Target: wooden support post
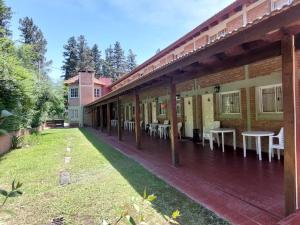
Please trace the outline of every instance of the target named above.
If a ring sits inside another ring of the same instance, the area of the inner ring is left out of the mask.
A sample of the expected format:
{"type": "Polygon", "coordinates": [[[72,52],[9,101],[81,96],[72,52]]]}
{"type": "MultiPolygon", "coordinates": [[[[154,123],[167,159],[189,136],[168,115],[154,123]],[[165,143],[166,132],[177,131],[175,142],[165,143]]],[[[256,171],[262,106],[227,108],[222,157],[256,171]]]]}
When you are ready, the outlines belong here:
{"type": "Polygon", "coordinates": [[[140,109],[139,96],[137,92],[135,94],[135,128],[136,142],[136,146],[139,150],[141,147],[141,137],[140,120],[140,109]]]}
{"type": "Polygon", "coordinates": [[[118,138],[120,142],[122,139],[122,126],[120,125],[122,125],[121,121],[122,123],[121,118],[121,102],[119,98],[118,98],[117,102],[117,106],[118,120],[118,138]]]}
{"type": "Polygon", "coordinates": [[[171,139],[171,144],[172,158],[172,162],[173,166],[179,166],[179,162],[178,143],[178,126],[177,121],[176,102],[176,85],[171,82],[170,85],[170,111],[171,109],[170,115],[171,131],[170,129],[171,135],[170,133],[171,139]]]}
{"type": "Polygon", "coordinates": [[[299,137],[300,139],[299,108],[299,82],[296,70],[295,43],[295,39],[293,35],[285,35],[282,40],[282,87],[283,91],[284,131],[285,142],[284,159],[284,182],[285,204],[285,214],[288,215],[294,212],[298,209],[299,195],[298,197],[299,189],[299,184],[300,180],[298,175],[296,174],[300,172],[299,164],[300,160],[300,144],[299,137]]]}
{"type": "Polygon", "coordinates": [[[111,134],[111,116],[110,103],[107,103],[107,132],[110,137],[111,134]]]}
{"type": "Polygon", "coordinates": [[[102,133],[103,131],[103,119],[104,121],[103,114],[103,109],[102,105],[99,106],[100,108],[99,112],[100,110],[100,117],[99,115],[100,119],[100,129],[102,133]]]}

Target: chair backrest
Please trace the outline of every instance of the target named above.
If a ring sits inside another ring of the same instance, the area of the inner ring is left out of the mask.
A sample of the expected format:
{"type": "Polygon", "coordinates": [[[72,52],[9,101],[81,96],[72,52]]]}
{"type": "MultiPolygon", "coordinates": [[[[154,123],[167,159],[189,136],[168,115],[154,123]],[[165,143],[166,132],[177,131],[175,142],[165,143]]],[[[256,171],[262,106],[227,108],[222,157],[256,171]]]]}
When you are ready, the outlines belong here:
{"type": "Polygon", "coordinates": [[[181,123],[183,122],[178,122],[177,126],[178,130],[178,132],[180,132],[183,124],[181,123]]]}
{"type": "Polygon", "coordinates": [[[171,122],[169,120],[164,120],[164,125],[167,125],[171,122]]]}
{"type": "Polygon", "coordinates": [[[279,145],[283,147],[284,147],[284,128],[282,127],[279,132],[278,135],[279,145]]]}
{"type": "Polygon", "coordinates": [[[209,124],[209,128],[212,129],[220,128],[220,121],[214,121],[209,124]]]}

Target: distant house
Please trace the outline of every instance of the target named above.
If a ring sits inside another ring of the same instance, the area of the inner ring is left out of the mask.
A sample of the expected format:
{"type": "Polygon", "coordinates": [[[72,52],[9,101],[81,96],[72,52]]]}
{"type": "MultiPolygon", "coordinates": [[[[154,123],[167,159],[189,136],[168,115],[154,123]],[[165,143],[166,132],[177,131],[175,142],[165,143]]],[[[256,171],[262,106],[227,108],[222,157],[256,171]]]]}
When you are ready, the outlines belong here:
{"type": "Polygon", "coordinates": [[[92,71],[80,71],[79,74],[65,81],[65,83],[68,87],[68,115],[70,126],[83,126],[83,106],[92,102],[98,99],[110,91],[108,87],[112,82],[110,78],[95,78],[95,73],[92,71]]]}

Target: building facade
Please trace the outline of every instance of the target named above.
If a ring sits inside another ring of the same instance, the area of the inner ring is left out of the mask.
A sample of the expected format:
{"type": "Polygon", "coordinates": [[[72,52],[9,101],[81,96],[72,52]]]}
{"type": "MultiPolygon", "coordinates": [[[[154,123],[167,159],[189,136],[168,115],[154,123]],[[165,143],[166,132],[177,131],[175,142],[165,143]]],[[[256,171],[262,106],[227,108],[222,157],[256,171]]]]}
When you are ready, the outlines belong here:
{"type": "MultiPolygon", "coordinates": [[[[173,165],[177,166],[179,161],[178,134],[178,123],[182,123],[182,135],[190,139],[196,132],[199,137],[211,122],[219,121],[222,128],[232,128],[236,130],[238,147],[243,148],[243,139],[241,133],[245,131],[270,131],[277,133],[283,126],[285,133],[284,166],[285,212],[287,216],[299,208],[300,196],[300,159],[300,89],[299,85],[300,69],[300,0],[238,0],[233,3],[157,54],[120,79],[110,85],[111,91],[99,99],[84,106],[85,125],[107,130],[110,135],[112,122],[117,121],[118,136],[121,141],[125,121],[132,121],[136,125],[134,130],[137,148],[141,147],[142,124],[149,124],[154,122],[163,123],[166,119],[170,124],[170,134],[171,156],[173,165]]],[[[247,148],[255,150],[257,143],[249,139],[247,148]]],[[[232,146],[232,138],[225,138],[225,145],[232,146]]],[[[263,150],[269,144],[265,139],[262,144],[263,150]]]]}
{"type": "Polygon", "coordinates": [[[98,78],[100,79],[95,78],[95,73],[92,71],[82,71],[77,75],[64,82],[68,88],[68,105],[67,103],[68,111],[68,117],[70,126],[79,126],[79,127],[83,126],[83,106],[88,104],[100,98],[104,95],[109,92],[110,89],[108,87],[111,83],[111,79],[107,78],[98,78]]]}

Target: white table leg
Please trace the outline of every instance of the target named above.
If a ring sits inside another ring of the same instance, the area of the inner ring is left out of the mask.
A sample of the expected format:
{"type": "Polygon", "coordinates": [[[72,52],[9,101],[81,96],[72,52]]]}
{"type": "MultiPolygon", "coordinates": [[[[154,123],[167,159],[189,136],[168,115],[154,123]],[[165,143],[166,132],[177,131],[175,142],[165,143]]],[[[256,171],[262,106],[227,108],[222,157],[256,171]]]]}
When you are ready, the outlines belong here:
{"type": "Polygon", "coordinates": [[[272,136],[269,136],[269,162],[271,162],[272,155],[272,151],[271,147],[272,143],[272,136]]]}
{"type": "Polygon", "coordinates": [[[236,150],[236,132],[234,130],[233,135],[233,140],[234,150],[236,150]]]}
{"type": "Polygon", "coordinates": [[[244,154],[244,158],[246,158],[246,138],[243,134],[243,148],[244,154]]]}
{"type": "Polygon", "coordinates": [[[213,150],[213,134],[214,133],[210,132],[210,149],[213,150]]]}
{"type": "Polygon", "coordinates": [[[224,150],[224,132],[220,133],[222,134],[222,152],[226,152],[224,150]]]}
{"type": "Polygon", "coordinates": [[[256,141],[256,154],[259,155],[259,148],[258,141],[258,137],[255,137],[256,141]]]}
{"type": "Polygon", "coordinates": [[[218,146],[219,149],[220,145],[219,133],[216,133],[216,137],[218,146]]]}
{"type": "Polygon", "coordinates": [[[261,143],[261,137],[259,136],[257,140],[258,140],[258,144],[259,150],[258,148],[259,152],[259,160],[262,160],[262,156],[261,143]]]}

